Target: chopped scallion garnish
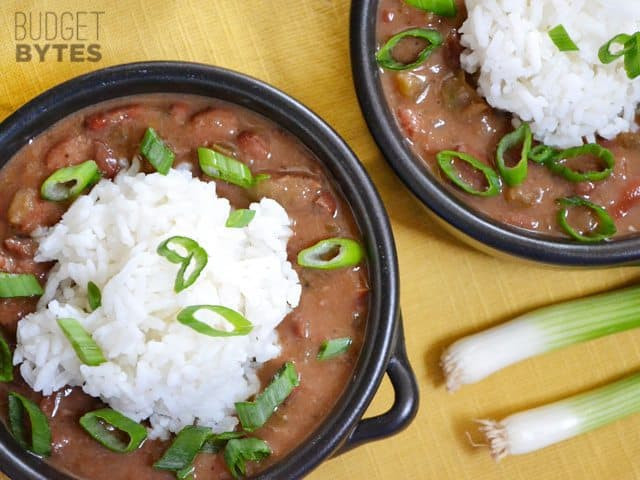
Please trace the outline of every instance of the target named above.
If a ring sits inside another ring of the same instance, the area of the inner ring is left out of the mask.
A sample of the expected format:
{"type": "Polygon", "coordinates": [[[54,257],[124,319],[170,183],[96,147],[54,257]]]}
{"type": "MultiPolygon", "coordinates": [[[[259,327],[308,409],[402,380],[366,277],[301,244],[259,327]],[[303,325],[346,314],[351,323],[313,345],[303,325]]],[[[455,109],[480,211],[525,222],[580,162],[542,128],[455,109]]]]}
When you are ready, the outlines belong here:
{"type": "Polygon", "coordinates": [[[43,290],[37,278],[32,274],[17,274],[0,272],[0,298],[9,298],[26,297],[39,296],[43,294],[43,290]]]}
{"type": "Polygon", "coordinates": [[[331,359],[344,353],[348,350],[352,343],[352,339],[348,337],[339,338],[328,340],[323,341],[320,347],[319,351],[317,355],[317,359],[322,361],[331,359]]]}
{"type": "Polygon", "coordinates": [[[87,188],[98,182],[101,178],[101,174],[96,162],[91,159],[86,162],[73,166],[62,168],[55,172],[45,180],[41,187],[41,195],[43,199],[56,202],[69,200],[77,197],[87,188]]]}
{"type": "Polygon", "coordinates": [[[405,3],[416,8],[430,12],[431,12],[437,15],[449,17],[456,17],[457,11],[455,0],[405,0],[405,3]]]}
{"type": "Polygon", "coordinates": [[[528,123],[523,123],[519,128],[503,137],[499,142],[496,155],[496,162],[499,172],[506,183],[510,186],[516,186],[521,184],[527,178],[528,164],[528,159],[532,143],[532,133],[528,123]],[[516,165],[512,167],[507,166],[504,156],[509,150],[522,143],[520,159],[516,165]]]}
{"type": "Polygon", "coordinates": [[[346,238],[329,238],[321,241],[310,247],[299,252],[297,259],[298,264],[304,267],[318,269],[329,270],[350,267],[358,265],[364,257],[364,251],[360,244],[354,240],[346,238]]]}
{"type": "Polygon", "coordinates": [[[561,207],[558,213],[558,221],[563,230],[574,239],[583,243],[597,243],[608,239],[614,235],[617,231],[614,221],[605,208],[581,197],[567,197],[556,200],[561,207]],[[568,218],[569,210],[578,207],[584,207],[590,210],[596,215],[598,222],[596,230],[590,233],[580,233],[568,223],[568,218]]]}
{"type": "Polygon", "coordinates": [[[391,37],[380,49],[376,55],[376,60],[381,67],[392,70],[406,70],[415,68],[424,62],[431,54],[431,53],[443,43],[443,37],[438,31],[429,29],[419,28],[412,28],[399,33],[391,37]],[[403,39],[412,38],[426,41],[426,47],[419,53],[414,61],[409,63],[403,63],[396,60],[393,56],[393,50],[403,39]]]}
{"type": "Polygon", "coordinates": [[[579,51],[579,48],[571,38],[565,28],[561,23],[555,27],[548,32],[550,38],[554,44],[561,52],[574,51],[579,51]]]}
{"type": "Polygon", "coordinates": [[[532,148],[529,153],[529,159],[535,163],[540,164],[544,164],[560,152],[552,147],[542,144],[540,144],[532,148]]]}
{"type": "Polygon", "coordinates": [[[78,357],[82,363],[91,366],[98,366],[106,361],[101,349],[77,319],[69,318],[60,318],[56,321],[64,334],[71,344],[78,357]]]}
{"type": "Polygon", "coordinates": [[[147,436],[147,432],[145,427],[116,411],[108,408],[105,408],[90,412],[82,416],[79,422],[88,434],[105,447],[115,452],[122,453],[128,453],[138,449],[147,436]],[[127,435],[129,439],[127,443],[123,442],[120,436],[113,431],[117,430],[127,435]]]}
{"type": "Polygon", "coordinates": [[[258,175],[254,177],[250,169],[243,163],[219,152],[208,148],[200,147],[197,151],[201,170],[208,176],[214,178],[245,188],[249,188],[253,187],[259,182],[270,178],[265,174],[258,175]]]}
{"type": "Polygon", "coordinates": [[[242,228],[247,226],[253,219],[255,215],[255,210],[243,209],[237,209],[230,214],[226,222],[226,227],[231,228],[242,228]]]}
{"type": "Polygon", "coordinates": [[[253,329],[253,324],[238,312],[229,308],[218,305],[196,305],[185,308],[178,314],[177,319],[179,322],[191,328],[199,333],[213,337],[243,336],[249,334],[253,329]],[[202,321],[196,319],[194,315],[201,310],[210,311],[222,317],[235,328],[229,331],[215,328],[202,321]]]}
{"type": "Polygon", "coordinates": [[[602,181],[609,177],[613,172],[615,164],[615,158],[611,151],[599,145],[594,143],[571,148],[559,152],[551,156],[545,160],[544,165],[554,173],[561,176],[574,183],[602,181]],[[572,169],[566,165],[566,161],[570,159],[589,155],[594,156],[603,162],[603,168],[600,170],[584,172],[572,169]]]}
{"type": "Polygon", "coordinates": [[[201,448],[199,452],[206,453],[217,453],[223,450],[228,440],[244,437],[245,433],[243,432],[235,432],[225,432],[218,434],[213,434],[209,436],[201,448]]]}
{"type": "Polygon", "coordinates": [[[251,432],[263,426],[269,418],[276,410],[281,403],[290,395],[294,388],[299,385],[299,376],[293,362],[287,362],[276,374],[270,384],[251,402],[237,402],[235,405],[237,414],[240,420],[242,426],[245,431],[251,432]]]}
{"type": "Polygon", "coordinates": [[[269,456],[272,452],[268,444],[263,440],[256,438],[249,437],[247,438],[229,440],[225,448],[224,455],[225,462],[235,479],[246,475],[246,461],[260,461],[269,456]]]}
{"type": "Polygon", "coordinates": [[[438,164],[447,177],[462,190],[470,194],[483,197],[489,197],[498,195],[501,190],[501,181],[499,176],[496,171],[471,155],[465,153],[453,151],[442,151],[437,154],[437,160],[438,164]],[[487,187],[483,190],[479,190],[462,178],[454,163],[455,158],[468,164],[483,175],[487,183],[487,187]]]}
{"type": "Polygon", "coordinates": [[[205,442],[212,434],[211,429],[207,427],[195,426],[187,426],[182,429],[175,438],[173,442],[160,459],[152,466],[157,469],[174,471],[175,472],[182,471],[191,466],[197,454],[199,453],[205,442]]]}
{"type": "Polygon", "coordinates": [[[181,265],[174,284],[174,291],[178,293],[193,285],[197,280],[199,276],[208,263],[208,254],[196,241],[190,238],[181,236],[175,236],[169,238],[160,244],[157,249],[157,253],[165,258],[172,263],[181,265]],[[189,268],[190,272],[186,275],[189,268]]]}
{"type": "Polygon", "coordinates": [[[162,175],[167,175],[173,164],[175,157],[174,153],[169,149],[153,128],[149,127],[146,131],[140,146],[140,151],[153,167],[162,175]]]}
{"type": "Polygon", "coordinates": [[[91,311],[94,311],[100,307],[102,303],[102,297],[101,292],[98,286],[93,282],[89,280],[87,288],[88,300],[89,306],[91,311]]]}
{"type": "Polygon", "coordinates": [[[598,54],[600,60],[603,64],[607,64],[611,63],[619,58],[624,56],[624,64],[627,75],[630,79],[634,79],[640,75],[640,31],[631,35],[625,34],[619,34],[615,36],[601,47],[598,54]],[[611,49],[615,45],[620,48],[615,52],[612,52],[611,49]]]}
{"type": "Polygon", "coordinates": [[[47,418],[37,405],[33,402],[25,397],[15,392],[10,392],[8,396],[8,411],[9,423],[12,435],[22,447],[38,455],[48,457],[51,453],[51,433],[47,418]],[[29,428],[26,427],[25,422],[27,417],[29,421],[29,428]]]}
{"type": "Polygon", "coordinates": [[[0,382],[9,382],[13,380],[13,370],[12,355],[9,347],[5,339],[0,335],[0,382]]]}
{"type": "Polygon", "coordinates": [[[556,304],[529,312],[508,322],[458,340],[444,352],[441,363],[445,374],[447,388],[452,391],[457,390],[461,385],[474,383],[508,366],[525,359],[571,345],[634,328],[640,327],[640,285],[623,289],[556,304]]]}

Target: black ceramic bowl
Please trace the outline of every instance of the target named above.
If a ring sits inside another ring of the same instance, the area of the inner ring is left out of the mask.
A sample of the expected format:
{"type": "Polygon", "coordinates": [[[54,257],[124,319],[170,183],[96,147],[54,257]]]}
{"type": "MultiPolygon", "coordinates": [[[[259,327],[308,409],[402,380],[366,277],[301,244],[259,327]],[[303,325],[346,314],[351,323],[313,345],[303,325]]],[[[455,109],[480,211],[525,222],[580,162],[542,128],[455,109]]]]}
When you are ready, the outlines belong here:
{"type": "Polygon", "coordinates": [[[571,241],[529,232],[495,221],[471,208],[444,187],[424,163],[411,150],[388,107],[381,85],[378,68],[374,56],[377,49],[376,38],[376,28],[379,0],[351,0],[351,59],[355,86],[362,110],[370,130],[388,162],[415,196],[432,211],[445,227],[464,240],[482,250],[550,264],[570,266],[615,266],[638,263],[640,259],[640,238],[629,238],[596,245],[577,244],[571,241]]]}
{"type": "MultiPolygon", "coordinates": [[[[369,256],[370,277],[372,289],[364,344],[352,379],[332,412],[321,426],[290,454],[257,477],[267,479],[292,479],[301,477],[329,457],[365,442],[393,434],[405,427],[416,414],[418,403],[418,389],[405,352],[399,305],[399,285],[397,261],[393,238],[386,212],[373,184],[359,161],[340,137],[317,116],[301,104],[272,87],[252,78],[223,69],[196,64],[172,62],[153,62],[122,65],[102,70],[79,77],[51,89],[24,106],[0,124],[0,167],[31,139],[59,120],[78,110],[102,101],[135,94],[159,92],[196,94],[226,100],[256,111],[285,128],[300,139],[326,166],[349,203],[365,240],[369,256]],[[389,375],[395,391],[395,402],[388,412],[378,417],[362,420],[362,416],[377,390],[385,372],[389,375]]],[[[0,426],[0,467],[12,480],[71,480],[69,476],[59,472],[18,446],[4,426],[0,426]]]]}

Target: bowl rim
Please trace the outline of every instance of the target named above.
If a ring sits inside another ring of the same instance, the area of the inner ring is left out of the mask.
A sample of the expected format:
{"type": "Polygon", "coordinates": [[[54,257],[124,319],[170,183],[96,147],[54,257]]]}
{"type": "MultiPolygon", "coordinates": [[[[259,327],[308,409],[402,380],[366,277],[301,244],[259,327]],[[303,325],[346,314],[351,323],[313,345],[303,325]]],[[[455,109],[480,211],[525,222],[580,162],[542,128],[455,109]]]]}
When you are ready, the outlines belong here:
{"type": "Polygon", "coordinates": [[[352,0],[350,22],[352,74],[359,102],[370,131],[388,163],[412,193],[438,217],[453,227],[464,236],[487,246],[494,251],[503,252],[519,258],[555,265],[585,267],[630,265],[640,260],[640,237],[625,238],[597,245],[578,244],[570,240],[541,235],[498,222],[470,208],[439,182],[424,163],[412,153],[387,104],[380,80],[380,72],[373,55],[377,48],[376,35],[379,0],[352,0]]]}
{"type": "MultiPolygon", "coordinates": [[[[0,148],[6,156],[0,168],[25,144],[57,121],[80,109],[109,99],[146,93],[182,93],[208,96],[228,101],[257,112],[292,133],[309,148],[331,174],[335,185],[349,204],[366,244],[371,292],[365,340],[352,377],[334,408],[319,427],[305,439],[303,443],[255,478],[297,478],[303,476],[336,451],[355,428],[377,390],[387,367],[399,321],[399,277],[396,251],[390,223],[378,192],[363,166],[344,140],[314,112],[283,92],[255,78],[222,68],[191,62],[159,61],[122,64],[81,75],[49,89],[24,105],[0,124],[0,148]]],[[[0,428],[0,466],[14,480],[72,480],[69,476],[22,449],[2,424],[0,428]]]]}

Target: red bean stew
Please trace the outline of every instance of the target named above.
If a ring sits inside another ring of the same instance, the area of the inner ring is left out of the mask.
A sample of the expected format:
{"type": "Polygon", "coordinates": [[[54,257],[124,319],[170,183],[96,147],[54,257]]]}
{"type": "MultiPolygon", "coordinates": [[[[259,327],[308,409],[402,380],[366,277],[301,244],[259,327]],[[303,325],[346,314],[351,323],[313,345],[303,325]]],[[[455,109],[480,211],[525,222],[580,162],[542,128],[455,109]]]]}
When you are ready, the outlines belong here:
{"type": "Polygon", "coordinates": [[[598,145],[571,154],[531,144],[526,178],[518,178],[517,166],[522,152],[521,146],[531,134],[524,129],[504,141],[501,158],[497,155],[501,140],[514,131],[509,114],[492,108],[476,90],[475,78],[465,73],[460,64],[461,45],[458,30],[467,17],[464,0],[456,0],[457,14],[450,18],[410,6],[403,0],[380,0],[377,21],[378,61],[384,95],[399,127],[412,151],[444,185],[471,207],[499,222],[531,231],[557,236],[570,236],[580,242],[596,242],[637,232],[640,228],[640,134],[625,132],[612,141],[600,140],[598,145]],[[408,31],[408,37],[389,42],[394,36],[408,31]],[[604,172],[600,175],[583,175],[592,171],[604,172]]]}
{"type": "MultiPolygon", "coordinates": [[[[42,198],[40,190],[42,184],[53,172],[94,159],[103,177],[112,178],[140,151],[140,143],[150,126],[175,154],[174,166],[189,162],[194,174],[204,181],[215,181],[200,170],[196,148],[211,148],[246,165],[254,175],[269,175],[266,179],[247,189],[216,179],[218,195],[228,198],[235,208],[241,209],[265,196],[278,200],[293,221],[293,235],[288,244],[288,256],[303,286],[300,304],[278,327],[282,351],[281,356],[261,367],[260,376],[264,389],[285,362],[293,362],[299,376],[299,383],[263,427],[248,435],[266,442],[272,453],[260,463],[248,461],[247,472],[250,476],[276,462],[302,442],[326,418],[350,379],[362,344],[368,307],[368,273],[365,263],[329,270],[301,267],[296,258],[301,251],[324,239],[337,237],[363,243],[349,207],[317,159],[293,136],[264,118],[243,108],[217,100],[189,95],[155,94],[128,97],[103,103],[70,115],[36,138],[16,154],[0,172],[0,272],[15,274],[32,274],[43,284],[52,265],[33,261],[38,244],[31,236],[35,229],[54,225],[70,205],[70,201],[49,201],[42,198]],[[350,338],[343,345],[323,345],[324,340],[350,338]],[[325,361],[318,360],[318,352],[332,359],[325,361]]],[[[172,441],[147,440],[132,453],[121,454],[110,451],[92,438],[79,424],[80,416],[105,406],[78,388],[66,388],[47,397],[31,391],[14,368],[14,380],[0,384],[0,411],[6,421],[8,413],[8,393],[15,392],[32,401],[44,413],[52,434],[49,463],[78,477],[95,480],[125,478],[157,480],[175,478],[174,473],[153,468],[172,441]]],[[[17,321],[35,309],[37,298],[0,298],[0,321],[3,335],[13,351],[17,321]]],[[[217,453],[199,453],[194,462],[194,478],[225,479],[232,477],[221,450],[217,453]]],[[[147,160],[143,160],[143,170],[150,173],[156,170],[147,160]]]]}

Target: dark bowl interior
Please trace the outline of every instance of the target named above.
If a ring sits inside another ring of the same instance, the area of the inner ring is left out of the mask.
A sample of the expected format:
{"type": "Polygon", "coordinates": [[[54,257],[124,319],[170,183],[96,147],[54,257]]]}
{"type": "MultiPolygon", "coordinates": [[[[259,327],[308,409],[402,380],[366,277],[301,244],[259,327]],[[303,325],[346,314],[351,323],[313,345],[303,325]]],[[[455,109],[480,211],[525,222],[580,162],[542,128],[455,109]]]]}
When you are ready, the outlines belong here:
{"type": "Polygon", "coordinates": [[[469,207],[441,184],[424,163],[411,150],[390,111],[382,89],[378,68],[374,56],[377,49],[376,32],[379,0],[353,0],[351,7],[351,58],[355,86],[361,107],[370,130],[388,162],[405,184],[417,198],[441,219],[453,227],[466,238],[484,245],[494,252],[501,252],[524,259],[551,264],[570,266],[613,266],[635,264],[640,258],[640,238],[636,237],[622,239],[596,245],[579,244],[572,241],[529,232],[495,221],[469,207]]]}
{"type": "MultiPolygon", "coordinates": [[[[25,105],[0,125],[0,167],[31,139],[64,117],[87,106],[118,97],[152,92],[187,93],[218,98],[241,105],[261,114],[287,129],[302,141],[321,161],[330,172],[352,209],[368,248],[371,289],[369,312],[364,344],[352,379],[332,412],[318,429],[310,434],[303,444],[275,465],[262,473],[258,478],[288,479],[301,477],[336,451],[353,431],[380,384],[388,364],[399,326],[398,283],[397,259],[391,230],[384,207],[368,175],[354,154],[334,131],[310,110],[278,90],[250,77],[215,67],[179,62],[153,62],[124,65],[105,69],[73,79],[46,92],[25,105]]],[[[71,478],[20,448],[3,425],[0,429],[0,468],[13,479],[66,480],[71,478]]]]}

